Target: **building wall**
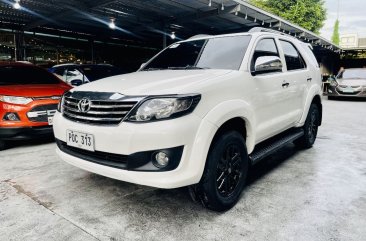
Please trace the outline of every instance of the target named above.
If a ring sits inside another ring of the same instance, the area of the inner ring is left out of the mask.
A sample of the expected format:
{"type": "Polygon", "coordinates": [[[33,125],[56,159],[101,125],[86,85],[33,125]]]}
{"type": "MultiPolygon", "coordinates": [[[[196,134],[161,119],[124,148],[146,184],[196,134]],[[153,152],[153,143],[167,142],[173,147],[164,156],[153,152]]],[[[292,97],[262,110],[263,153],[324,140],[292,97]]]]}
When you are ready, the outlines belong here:
{"type": "Polygon", "coordinates": [[[340,36],[340,47],[345,48],[353,48],[358,47],[359,43],[359,39],[357,34],[345,34],[340,36]]]}

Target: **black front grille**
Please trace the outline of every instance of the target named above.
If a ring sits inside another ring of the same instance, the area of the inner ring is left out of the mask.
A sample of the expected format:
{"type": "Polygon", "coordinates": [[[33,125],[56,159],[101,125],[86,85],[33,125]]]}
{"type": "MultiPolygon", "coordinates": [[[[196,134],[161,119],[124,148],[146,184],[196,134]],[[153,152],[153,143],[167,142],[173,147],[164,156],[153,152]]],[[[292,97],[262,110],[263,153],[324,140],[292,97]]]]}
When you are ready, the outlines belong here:
{"type": "Polygon", "coordinates": [[[56,138],[56,142],[61,151],[73,156],[92,162],[99,164],[117,168],[122,169],[127,169],[127,160],[128,156],[127,155],[123,155],[104,152],[98,151],[90,151],[70,146],[69,146],[64,142],[57,139],[56,138]]]}
{"type": "Polygon", "coordinates": [[[29,120],[33,122],[48,122],[48,117],[50,117],[54,116],[55,113],[57,108],[57,104],[51,104],[47,105],[43,105],[37,106],[30,110],[27,114],[29,120]]]}
{"type": "Polygon", "coordinates": [[[63,116],[69,119],[77,122],[93,124],[99,124],[108,125],[119,124],[133,107],[134,107],[137,101],[122,101],[100,100],[91,100],[90,109],[86,112],[80,112],[78,105],[82,98],[77,98],[66,96],[63,103],[63,116]]]}

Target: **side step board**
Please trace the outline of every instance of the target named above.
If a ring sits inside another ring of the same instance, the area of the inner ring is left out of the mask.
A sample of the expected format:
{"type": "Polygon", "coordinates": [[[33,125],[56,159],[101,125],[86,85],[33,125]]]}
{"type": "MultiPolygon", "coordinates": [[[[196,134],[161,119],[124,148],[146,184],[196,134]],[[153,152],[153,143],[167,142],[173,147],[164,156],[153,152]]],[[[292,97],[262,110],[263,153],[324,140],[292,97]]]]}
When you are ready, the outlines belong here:
{"type": "Polygon", "coordinates": [[[253,165],[255,164],[266,157],[280,149],[289,143],[294,141],[304,135],[304,130],[302,129],[292,129],[288,131],[286,131],[286,132],[271,138],[257,145],[254,150],[249,156],[249,159],[253,165]]]}

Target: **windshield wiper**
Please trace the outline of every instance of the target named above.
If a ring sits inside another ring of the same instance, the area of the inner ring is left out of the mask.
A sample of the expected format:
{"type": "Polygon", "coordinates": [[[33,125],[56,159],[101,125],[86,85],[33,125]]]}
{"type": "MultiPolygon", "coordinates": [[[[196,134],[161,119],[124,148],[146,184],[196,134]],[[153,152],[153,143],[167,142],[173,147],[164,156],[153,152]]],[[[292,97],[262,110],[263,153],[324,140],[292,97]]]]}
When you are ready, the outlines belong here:
{"type": "Polygon", "coordinates": [[[201,69],[209,69],[208,67],[204,67],[192,66],[188,65],[184,67],[168,67],[168,69],[175,70],[193,70],[198,69],[196,70],[201,69]]]}
{"type": "Polygon", "coordinates": [[[146,68],[148,69],[143,69],[140,71],[152,71],[159,70],[163,70],[166,68],[146,68]]]}

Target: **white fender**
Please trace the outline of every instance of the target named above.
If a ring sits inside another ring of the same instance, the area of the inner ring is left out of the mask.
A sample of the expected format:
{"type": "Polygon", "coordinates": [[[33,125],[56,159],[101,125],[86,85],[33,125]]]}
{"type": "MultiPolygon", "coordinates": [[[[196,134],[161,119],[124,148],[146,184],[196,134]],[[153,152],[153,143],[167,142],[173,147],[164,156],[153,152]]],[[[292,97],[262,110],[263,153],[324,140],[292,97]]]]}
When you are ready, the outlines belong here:
{"type": "Polygon", "coordinates": [[[298,127],[303,126],[303,124],[305,123],[310,107],[311,103],[315,96],[319,95],[320,97],[322,96],[322,92],[320,86],[318,85],[313,85],[309,90],[306,99],[302,116],[300,120],[296,126],[298,127]]]}
{"type": "Polygon", "coordinates": [[[255,133],[252,131],[255,130],[255,120],[253,111],[248,103],[242,100],[234,100],[226,101],[221,103],[215,107],[205,115],[198,129],[192,149],[190,160],[197,160],[196,164],[200,163],[198,170],[195,170],[195,179],[198,183],[204,171],[205,164],[210,146],[216,133],[220,126],[229,120],[235,118],[240,117],[245,121],[246,125],[246,144],[248,153],[251,153],[253,151],[255,144],[255,133]]]}

